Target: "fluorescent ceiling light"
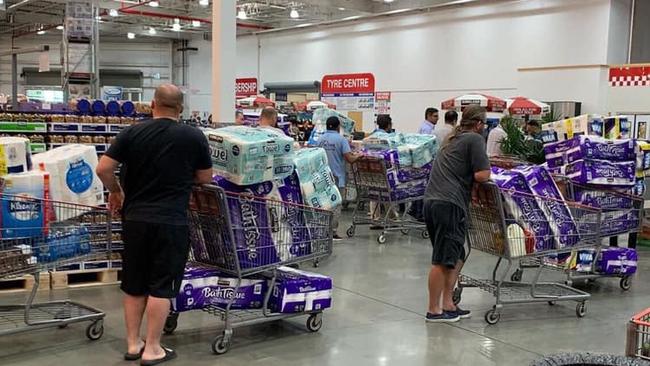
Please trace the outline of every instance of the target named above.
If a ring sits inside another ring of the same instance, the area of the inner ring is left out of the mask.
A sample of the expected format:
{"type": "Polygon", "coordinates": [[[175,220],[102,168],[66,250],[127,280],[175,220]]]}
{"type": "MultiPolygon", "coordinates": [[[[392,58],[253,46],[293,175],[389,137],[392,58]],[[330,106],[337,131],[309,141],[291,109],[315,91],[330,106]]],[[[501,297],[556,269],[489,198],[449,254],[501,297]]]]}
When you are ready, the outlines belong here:
{"type": "Polygon", "coordinates": [[[192,20],[192,22],[191,23],[193,27],[199,27],[201,26],[201,22],[197,20],[192,20]]]}
{"type": "Polygon", "coordinates": [[[133,39],[135,38],[135,34],[131,32],[128,32],[127,34],[127,38],[129,39],[133,39]]]}
{"type": "Polygon", "coordinates": [[[148,31],[149,34],[152,35],[156,35],[156,33],[157,33],[155,28],[151,27],[150,27],[148,31]]]}
{"type": "MultiPolygon", "coordinates": [[[[64,28],[64,26],[63,25],[59,25],[55,28],[58,30],[63,30],[64,28]]],[[[0,0],[1,1],[3,0],[0,0]]]]}
{"type": "Polygon", "coordinates": [[[394,0],[384,0],[385,3],[390,3],[394,2],[394,0]]]}
{"type": "Polygon", "coordinates": [[[42,35],[46,33],[44,30],[40,30],[36,32],[38,35],[42,35]]]}
{"type": "Polygon", "coordinates": [[[343,7],[339,7],[338,10],[343,11],[345,11],[345,8],[343,7]]]}
{"type": "Polygon", "coordinates": [[[199,0],[199,5],[204,6],[208,6],[209,4],[209,0],[199,0]]]}
{"type": "Polygon", "coordinates": [[[292,9],[290,13],[290,17],[294,19],[297,18],[299,18],[299,14],[297,10],[296,9],[292,9]]]}
{"type": "Polygon", "coordinates": [[[110,9],[109,11],[109,15],[112,17],[116,17],[118,16],[118,12],[117,9],[110,9]]]}
{"type": "Polygon", "coordinates": [[[243,20],[247,19],[247,15],[244,9],[240,8],[239,12],[238,10],[237,18],[241,20],[243,20]]]}
{"type": "Polygon", "coordinates": [[[151,1],[147,4],[151,7],[159,7],[159,2],[157,1],[151,1]]]}

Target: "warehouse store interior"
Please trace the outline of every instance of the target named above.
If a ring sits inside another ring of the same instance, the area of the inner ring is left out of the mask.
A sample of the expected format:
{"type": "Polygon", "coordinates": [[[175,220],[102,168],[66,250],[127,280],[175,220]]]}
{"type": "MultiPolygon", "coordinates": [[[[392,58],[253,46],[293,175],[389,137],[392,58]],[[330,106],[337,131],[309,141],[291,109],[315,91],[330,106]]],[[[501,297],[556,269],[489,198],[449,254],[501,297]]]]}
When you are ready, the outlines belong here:
{"type": "Polygon", "coordinates": [[[650,161],[650,0],[0,0],[0,365],[263,365],[274,363],[285,365],[650,365],[650,195],[646,190],[650,161]]]}

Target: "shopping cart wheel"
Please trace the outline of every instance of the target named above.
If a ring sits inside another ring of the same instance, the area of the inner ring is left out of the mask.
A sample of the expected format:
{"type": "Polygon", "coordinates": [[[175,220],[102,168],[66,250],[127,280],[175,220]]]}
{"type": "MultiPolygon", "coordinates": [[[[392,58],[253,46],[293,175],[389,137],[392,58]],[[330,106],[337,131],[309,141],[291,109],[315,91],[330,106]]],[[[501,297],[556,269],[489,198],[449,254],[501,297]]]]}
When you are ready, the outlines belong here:
{"type": "Polygon", "coordinates": [[[456,287],[453,292],[452,299],[454,304],[457,305],[460,303],[462,296],[462,287],[456,287]]]}
{"type": "Polygon", "coordinates": [[[103,320],[96,320],[88,326],[86,330],[86,334],[87,338],[93,341],[99,340],[103,335],[104,331],[103,320]]]}
{"type": "Polygon", "coordinates": [[[179,314],[177,313],[170,313],[167,318],[163,329],[164,333],[168,335],[172,334],[174,332],[178,325],[178,320],[179,314]]]}
{"type": "Polygon", "coordinates": [[[522,279],[523,274],[523,270],[520,268],[518,268],[511,276],[510,278],[512,282],[520,282],[522,279]]]}
{"type": "Polygon", "coordinates": [[[410,233],[410,229],[401,229],[400,232],[404,235],[408,235],[410,233]]]}
{"type": "Polygon", "coordinates": [[[500,313],[494,308],[485,313],[485,317],[484,317],[486,322],[491,325],[497,324],[500,319],[500,313]]]}
{"type": "Polygon", "coordinates": [[[554,301],[548,301],[548,305],[551,306],[557,305],[556,304],[556,302],[554,301]]]}
{"type": "Polygon", "coordinates": [[[631,287],[631,278],[630,276],[626,276],[622,278],[621,279],[619,284],[621,289],[625,291],[629,290],[631,287]]]}
{"type": "Polygon", "coordinates": [[[347,229],[346,234],[347,236],[351,238],[352,237],[355,235],[355,226],[351,226],[351,227],[347,229]]]}
{"type": "Polygon", "coordinates": [[[586,303],[584,302],[579,302],[576,306],[576,313],[577,317],[581,318],[585,316],[586,312],[586,303]]]}
{"type": "Polygon", "coordinates": [[[427,230],[423,230],[421,233],[421,237],[424,239],[428,239],[429,237],[429,232],[427,230]]]}
{"type": "Polygon", "coordinates": [[[387,238],[386,237],[384,234],[382,234],[377,237],[377,241],[379,244],[383,244],[386,243],[387,238]]]}
{"type": "Polygon", "coordinates": [[[322,325],[322,316],[321,312],[316,314],[311,314],[308,318],[306,324],[307,329],[311,332],[317,332],[321,329],[322,325]]]}
{"type": "Polygon", "coordinates": [[[230,346],[230,342],[225,341],[224,339],[224,335],[218,335],[213,341],[211,346],[214,354],[220,355],[224,354],[229,350],[230,346]]]}

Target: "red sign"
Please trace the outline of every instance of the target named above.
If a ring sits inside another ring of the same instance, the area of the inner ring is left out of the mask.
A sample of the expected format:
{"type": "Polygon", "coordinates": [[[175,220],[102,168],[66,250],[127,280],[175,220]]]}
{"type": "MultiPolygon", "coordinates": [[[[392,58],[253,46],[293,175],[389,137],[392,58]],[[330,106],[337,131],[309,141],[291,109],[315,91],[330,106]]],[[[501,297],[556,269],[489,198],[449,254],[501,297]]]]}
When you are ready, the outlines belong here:
{"type": "Polygon", "coordinates": [[[321,94],[370,94],[374,93],[375,87],[375,82],[374,75],[370,73],[359,73],[357,74],[349,74],[327,75],[323,77],[321,87],[321,94]]]}
{"type": "Polygon", "coordinates": [[[612,87],[641,86],[650,86],[650,67],[647,67],[631,65],[627,67],[611,67],[609,71],[609,82],[612,87]]]}
{"type": "Polygon", "coordinates": [[[236,78],[236,97],[244,97],[253,96],[258,94],[258,87],[257,78],[236,78]]]}
{"type": "Polygon", "coordinates": [[[375,100],[378,101],[390,101],[391,99],[391,92],[376,92],[375,95],[375,100]]]}

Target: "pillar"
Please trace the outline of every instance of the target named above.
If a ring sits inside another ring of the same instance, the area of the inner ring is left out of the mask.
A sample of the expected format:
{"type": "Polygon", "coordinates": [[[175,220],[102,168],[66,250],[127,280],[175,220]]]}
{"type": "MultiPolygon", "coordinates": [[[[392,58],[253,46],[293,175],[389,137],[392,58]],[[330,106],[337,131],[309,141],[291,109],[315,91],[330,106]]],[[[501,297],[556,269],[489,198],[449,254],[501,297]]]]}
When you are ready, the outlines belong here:
{"type": "Polygon", "coordinates": [[[213,0],[212,23],[212,119],[216,122],[233,122],[235,109],[235,88],[236,66],[236,0],[213,0]]]}

